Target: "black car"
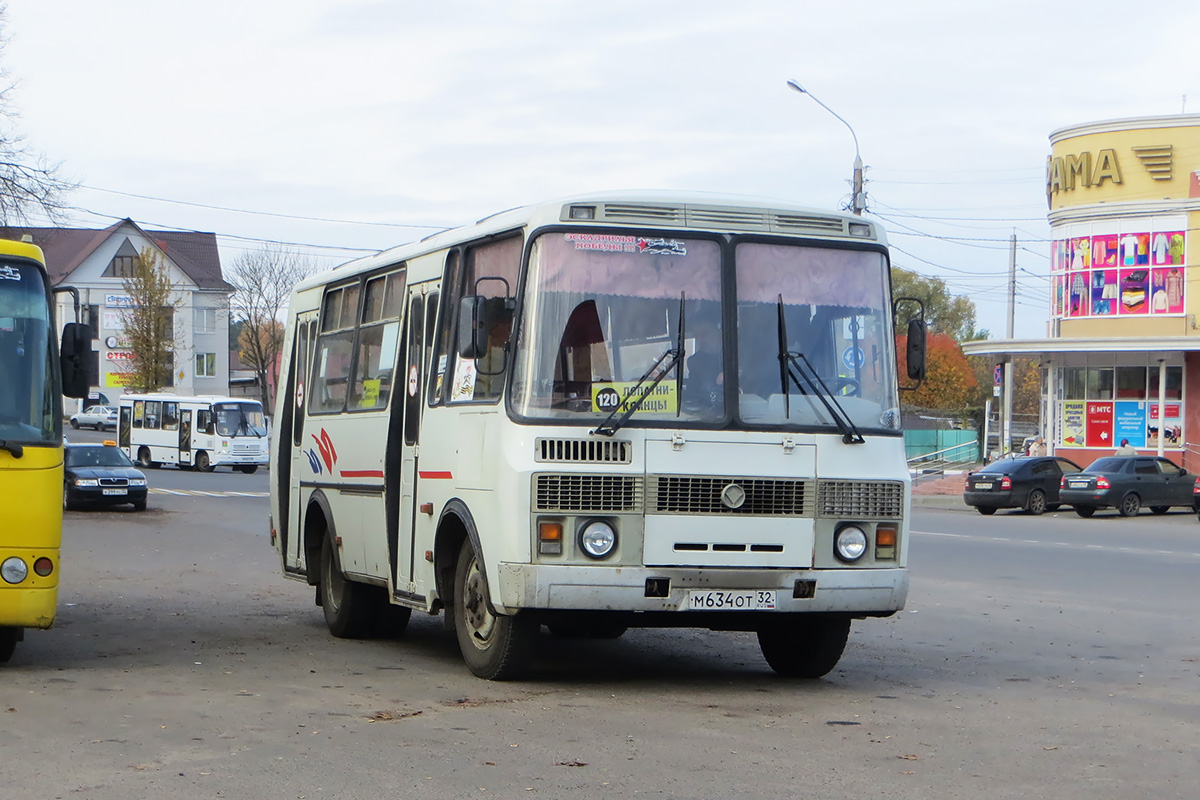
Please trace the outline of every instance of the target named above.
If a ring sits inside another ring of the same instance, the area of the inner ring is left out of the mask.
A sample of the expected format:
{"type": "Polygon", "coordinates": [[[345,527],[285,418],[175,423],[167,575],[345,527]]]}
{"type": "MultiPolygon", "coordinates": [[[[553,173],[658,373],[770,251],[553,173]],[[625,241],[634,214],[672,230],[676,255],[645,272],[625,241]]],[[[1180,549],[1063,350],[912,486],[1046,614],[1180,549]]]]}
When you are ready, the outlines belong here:
{"type": "Polygon", "coordinates": [[[145,510],[147,499],[147,482],[144,474],[135,467],[122,450],[110,444],[66,444],[65,449],[63,504],[64,509],[70,509],[81,503],[90,503],[112,505],[129,503],[138,511],[145,510]]]}
{"type": "Polygon", "coordinates": [[[1020,508],[1038,516],[1047,510],[1056,510],[1063,501],[1060,497],[1061,480],[1066,475],[1081,472],[1081,467],[1067,459],[1053,456],[1031,456],[999,459],[968,475],[965,480],[963,498],[967,505],[974,506],[980,514],[989,515],[1002,508],[1020,508]]]}
{"type": "Polygon", "coordinates": [[[1173,505],[1196,509],[1194,490],[1196,477],[1166,458],[1143,456],[1113,456],[1099,458],[1079,474],[1064,476],[1060,496],[1063,503],[1070,503],[1080,517],[1091,517],[1098,508],[1115,507],[1122,516],[1135,516],[1142,506],[1148,506],[1154,514],[1165,514],[1173,505]]]}

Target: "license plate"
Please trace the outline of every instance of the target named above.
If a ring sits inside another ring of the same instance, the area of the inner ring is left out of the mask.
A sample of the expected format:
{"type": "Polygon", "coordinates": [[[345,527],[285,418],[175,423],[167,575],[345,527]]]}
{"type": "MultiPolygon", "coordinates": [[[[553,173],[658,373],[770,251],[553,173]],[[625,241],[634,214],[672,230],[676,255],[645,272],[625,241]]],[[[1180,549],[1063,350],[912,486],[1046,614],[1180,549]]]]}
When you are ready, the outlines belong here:
{"type": "Polygon", "coordinates": [[[1068,488],[1077,489],[1083,489],[1088,487],[1089,483],[1088,481],[1068,481],[1067,484],[1068,488]]]}
{"type": "Polygon", "coordinates": [[[989,490],[993,488],[993,482],[977,482],[975,485],[975,489],[980,490],[989,490]]]}
{"type": "Polygon", "coordinates": [[[768,610],[776,608],[776,592],[772,590],[694,590],[689,592],[686,602],[686,610],[768,610]]]}
{"type": "Polygon", "coordinates": [[[103,488],[103,495],[127,495],[127,489],[119,488],[103,488]]]}

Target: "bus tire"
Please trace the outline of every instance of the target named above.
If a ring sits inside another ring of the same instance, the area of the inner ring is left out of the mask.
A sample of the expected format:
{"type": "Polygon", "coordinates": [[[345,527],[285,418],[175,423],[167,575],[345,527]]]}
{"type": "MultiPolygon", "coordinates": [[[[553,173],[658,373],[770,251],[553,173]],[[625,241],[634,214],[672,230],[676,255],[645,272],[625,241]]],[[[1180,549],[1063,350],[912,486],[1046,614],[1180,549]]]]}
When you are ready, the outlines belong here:
{"type": "Polygon", "coordinates": [[[799,615],[761,628],[757,633],[761,651],[768,663],[777,674],[791,678],[815,679],[824,676],[836,666],[847,642],[851,621],[847,615],[799,615]]]}
{"type": "Polygon", "coordinates": [[[194,458],[194,468],[199,471],[204,472],[211,472],[213,469],[209,455],[204,451],[198,451],[194,458]]]}
{"type": "Polygon", "coordinates": [[[68,484],[64,483],[63,496],[63,510],[71,510],[74,506],[70,498],[70,492],[68,484]]]}
{"type": "Polygon", "coordinates": [[[151,453],[148,447],[143,446],[138,449],[137,461],[139,466],[143,468],[151,468],[155,465],[151,457],[151,453]]]}
{"type": "Polygon", "coordinates": [[[498,615],[490,604],[485,570],[468,538],[462,545],[455,573],[453,608],[455,632],[464,661],[473,674],[484,679],[501,681],[518,679],[524,674],[533,649],[540,626],[521,613],[514,615],[498,615]]]}
{"type": "Polygon", "coordinates": [[[372,622],[371,634],[376,638],[387,639],[397,639],[402,638],[410,621],[412,609],[405,606],[396,605],[390,602],[386,589],[378,589],[377,594],[375,612],[372,622]]]}
{"type": "Polygon", "coordinates": [[[258,465],[254,464],[249,465],[242,465],[237,467],[238,471],[242,472],[245,474],[253,474],[258,470],[258,465]]]}
{"type": "Polygon", "coordinates": [[[7,663],[11,658],[18,642],[22,641],[23,637],[23,629],[19,627],[5,626],[0,626],[0,663],[7,663]]]}
{"type": "Polygon", "coordinates": [[[335,545],[331,537],[326,535],[321,554],[321,603],[328,628],[335,637],[357,639],[365,638],[370,634],[373,621],[371,587],[347,579],[342,570],[335,545]]]}

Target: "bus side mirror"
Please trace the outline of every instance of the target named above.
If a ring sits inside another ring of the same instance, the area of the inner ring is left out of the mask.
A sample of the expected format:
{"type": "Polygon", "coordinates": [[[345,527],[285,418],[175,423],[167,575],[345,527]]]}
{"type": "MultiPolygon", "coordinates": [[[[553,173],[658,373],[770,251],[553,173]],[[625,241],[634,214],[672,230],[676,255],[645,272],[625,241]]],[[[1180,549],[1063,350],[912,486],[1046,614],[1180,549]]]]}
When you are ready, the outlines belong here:
{"type": "Polygon", "coordinates": [[[60,350],[60,367],[62,376],[63,394],[69,398],[87,398],[89,388],[88,369],[88,356],[91,351],[92,332],[90,326],[80,323],[69,323],[64,326],[60,350]]]}
{"type": "Polygon", "coordinates": [[[920,318],[913,318],[908,323],[906,352],[907,374],[909,378],[919,382],[924,380],[926,376],[926,334],[927,330],[925,321],[920,318]]]}
{"type": "Polygon", "coordinates": [[[460,357],[474,359],[482,357],[486,353],[487,347],[484,298],[481,294],[463,297],[460,304],[458,323],[458,350],[460,357]]]}

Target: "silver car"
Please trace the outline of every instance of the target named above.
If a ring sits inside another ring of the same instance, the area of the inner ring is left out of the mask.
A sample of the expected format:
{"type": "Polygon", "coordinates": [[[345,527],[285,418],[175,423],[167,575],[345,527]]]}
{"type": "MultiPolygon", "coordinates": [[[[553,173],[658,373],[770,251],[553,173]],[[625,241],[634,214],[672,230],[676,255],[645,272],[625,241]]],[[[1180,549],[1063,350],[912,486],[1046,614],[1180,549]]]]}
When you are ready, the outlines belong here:
{"type": "Polygon", "coordinates": [[[70,423],[75,430],[81,427],[91,427],[97,430],[107,428],[116,429],[118,414],[116,407],[96,405],[71,416],[70,423]]]}

